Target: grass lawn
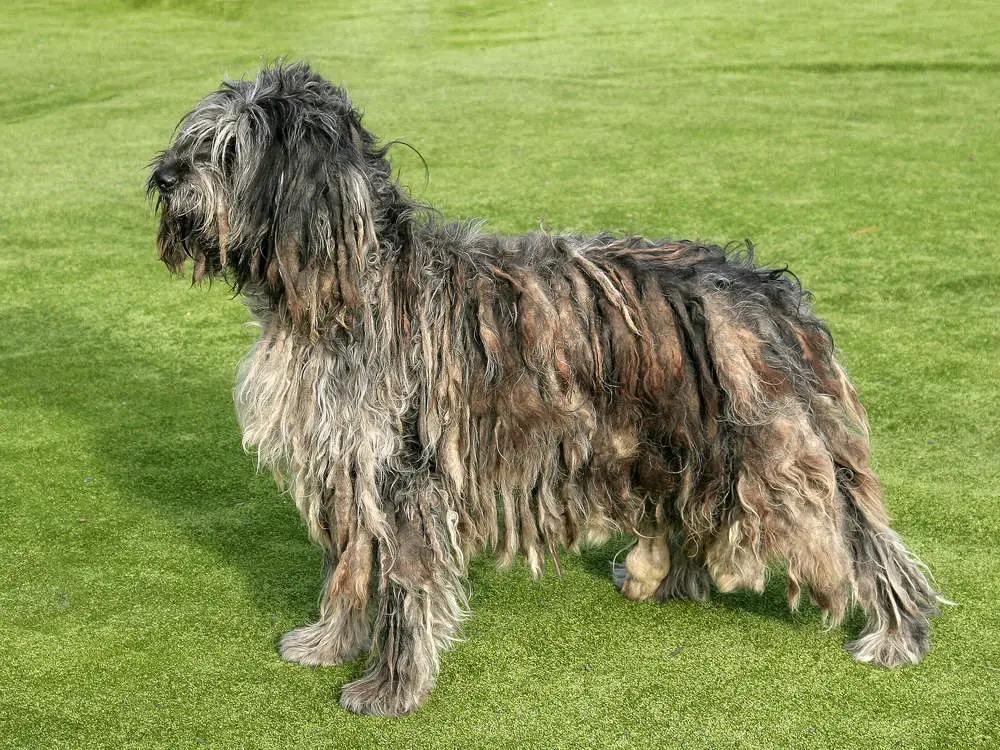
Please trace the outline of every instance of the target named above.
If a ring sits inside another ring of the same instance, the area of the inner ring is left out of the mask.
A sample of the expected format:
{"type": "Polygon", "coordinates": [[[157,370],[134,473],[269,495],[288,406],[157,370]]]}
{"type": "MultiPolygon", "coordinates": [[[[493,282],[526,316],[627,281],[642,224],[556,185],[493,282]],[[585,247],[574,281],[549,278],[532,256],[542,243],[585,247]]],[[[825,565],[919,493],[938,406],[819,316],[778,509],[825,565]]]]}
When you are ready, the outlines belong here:
{"type": "Polygon", "coordinates": [[[6,1],[0,33],[0,533],[0,746],[15,748],[167,747],[274,748],[955,748],[1000,746],[1000,396],[1000,5],[995,0],[832,2],[809,0],[537,1],[255,3],[242,0],[6,1]],[[712,240],[753,239],[764,263],[789,265],[815,294],[870,412],[876,461],[898,531],[932,569],[942,593],[957,602],[936,621],[934,648],[921,666],[890,672],[854,663],[841,647],[862,625],[855,615],[843,630],[824,631],[814,606],[790,615],[779,575],[762,595],[715,595],[710,604],[639,605],[619,598],[608,577],[615,545],[563,560],[564,575],[533,583],[524,565],[500,574],[486,558],[472,568],[473,608],[465,643],[445,656],[438,687],[418,714],[403,720],[365,719],[343,712],[335,698],[363,664],[314,671],[280,662],[275,648],[280,634],[315,617],[321,565],[292,504],[243,454],[230,400],[235,366],[252,341],[245,308],[221,285],[198,290],[171,278],[154,256],[155,217],[144,201],[145,163],[168,142],[178,118],[225,76],[253,75],[262,57],[308,58],[327,78],[347,84],[373,132],[412,143],[430,167],[403,148],[393,156],[404,182],[451,217],[485,216],[497,232],[523,232],[539,226],[712,240]]]}

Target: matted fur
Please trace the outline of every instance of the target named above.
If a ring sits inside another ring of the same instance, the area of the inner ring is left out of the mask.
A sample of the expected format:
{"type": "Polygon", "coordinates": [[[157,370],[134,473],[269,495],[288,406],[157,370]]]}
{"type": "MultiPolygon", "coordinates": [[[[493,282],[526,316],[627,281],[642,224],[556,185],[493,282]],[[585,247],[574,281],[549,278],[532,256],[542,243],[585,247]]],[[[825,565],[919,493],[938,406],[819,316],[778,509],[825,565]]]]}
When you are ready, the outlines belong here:
{"type": "Polygon", "coordinates": [[[286,634],[280,646],[283,659],[316,666],[339,664],[371,649],[368,671],[342,691],[341,704],[358,713],[403,715],[420,706],[435,682],[441,650],[451,644],[468,609],[464,581],[469,556],[492,549],[505,566],[522,552],[536,577],[558,550],[628,532],[640,540],[614,575],[621,592],[633,599],[707,598],[709,590],[763,589],[767,568],[782,562],[787,568],[791,607],[805,586],[833,625],[840,622],[854,597],[870,618],[860,638],[847,646],[857,659],[892,667],[919,661],[929,647],[929,621],[939,598],[886,519],[879,483],[870,468],[867,419],[824,326],[810,312],[807,296],[786,273],[754,267],[751,247],[735,253],[693,242],[540,234],[500,238],[474,224],[444,224],[400,190],[377,143],[344,93],[299,64],[266,68],[255,81],[228,81],[184,117],[175,141],[157,160],[150,187],[160,206],[159,255],[174,272],[193,259],[195,280],[222,275],[243,293],[262,334],[241,366],[234,399],[246,447],[286,482],[328,565],[317,622],[286,634]]]}

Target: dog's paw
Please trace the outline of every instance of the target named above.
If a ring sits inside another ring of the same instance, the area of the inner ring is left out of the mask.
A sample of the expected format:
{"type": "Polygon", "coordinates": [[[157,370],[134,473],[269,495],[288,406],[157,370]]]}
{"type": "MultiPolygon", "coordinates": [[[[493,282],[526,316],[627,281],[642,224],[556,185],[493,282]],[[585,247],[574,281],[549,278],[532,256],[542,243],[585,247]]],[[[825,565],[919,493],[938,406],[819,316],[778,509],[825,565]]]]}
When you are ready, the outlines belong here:
{"type": "Polygon", "coordinates": [[[378,670],[346,685],[341,692],[340,703],[343,708],[356,714],[374,716],[401,717],[410,714],[424,703],[433,683],[414,689],[412,681],[393,679],[378,670]]]}
{"type": "Polygon", "coordinates": [[[352,661],[364,651],[366,644],[356,638],[347,638],[343,631],[332,629],[328,623],[318,622],[291,630],[282,637],[279,648],[281,660],[306,666],[319,667],[337,666],[352,661]]]}
{"type": "Polygon", "coordinates": [[[644,580],[633,577],[624,564],[614,564],[612,572],[613,581],[622,595],[630,600],[639,601],[652,600],[660,580],[644,580]]]}

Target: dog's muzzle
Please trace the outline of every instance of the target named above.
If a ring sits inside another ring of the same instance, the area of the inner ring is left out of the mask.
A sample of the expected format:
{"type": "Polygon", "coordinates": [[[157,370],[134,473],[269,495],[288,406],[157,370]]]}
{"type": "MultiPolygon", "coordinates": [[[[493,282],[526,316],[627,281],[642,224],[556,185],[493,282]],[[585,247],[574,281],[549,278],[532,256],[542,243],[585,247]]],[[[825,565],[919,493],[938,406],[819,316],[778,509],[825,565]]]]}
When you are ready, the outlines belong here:
{"type": "Polygon", "coordinates": [[[153,173],[152,178],[158,189],[163,193],[169,193],[179,182],[181,176],[179,170],[175,167],[167,165],[160,165],[153,173]]]}

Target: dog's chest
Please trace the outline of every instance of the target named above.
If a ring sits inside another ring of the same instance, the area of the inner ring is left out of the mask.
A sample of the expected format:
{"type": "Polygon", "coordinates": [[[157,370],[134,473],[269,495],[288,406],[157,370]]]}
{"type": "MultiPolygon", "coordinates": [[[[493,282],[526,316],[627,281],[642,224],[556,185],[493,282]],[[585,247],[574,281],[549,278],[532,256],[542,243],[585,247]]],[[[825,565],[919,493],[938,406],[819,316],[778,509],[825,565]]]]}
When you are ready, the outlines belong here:
{"type": "Polygon", "coordinates": [[[359,453],[384,459],[395,451],[396,430],[391,429],[405,409],[405,401],[391,373],[372,370],[371,359],[358,344],[347,342],[311,343],[292,333],[290,329],[260,315],[262,334],[240,366],[234,396],[237,417],[242,430],[244,447],[255,452],[261,464],[280,471],[289,470],[295,475],[311,474],[318,480],[337,466],[354,464],[359,453]]]}

